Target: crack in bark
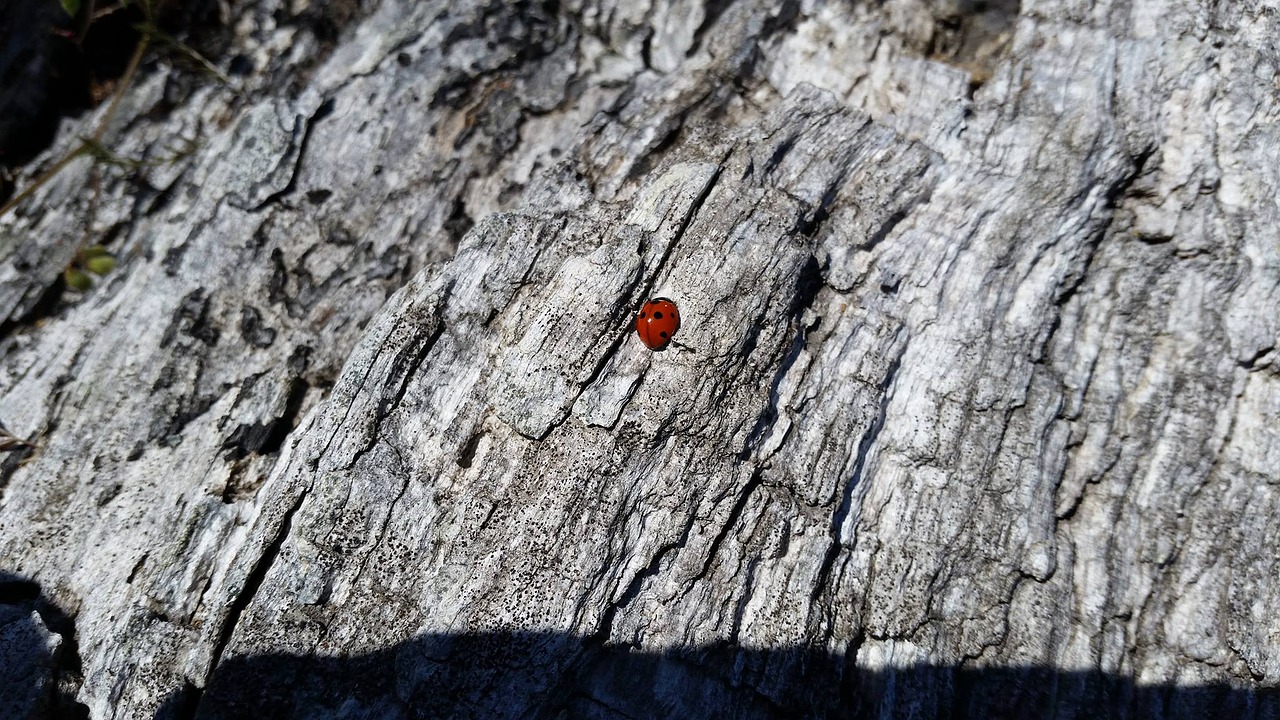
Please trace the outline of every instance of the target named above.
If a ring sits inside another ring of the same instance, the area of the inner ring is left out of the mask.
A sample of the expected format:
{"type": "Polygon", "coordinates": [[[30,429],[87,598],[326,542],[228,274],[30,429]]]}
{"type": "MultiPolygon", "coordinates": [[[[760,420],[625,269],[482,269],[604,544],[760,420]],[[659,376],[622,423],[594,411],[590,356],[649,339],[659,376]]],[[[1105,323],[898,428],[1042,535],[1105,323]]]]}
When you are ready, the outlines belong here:
{"type": "MultiPolygon", "coordinates": [[[[550,423],[541,435],[533,439],[537,441],[545,440],[553,431],[564,424],[573,413],[573,408],[581,397],[598,379],[628,336],[625,325],[621,331],[617,333],[593,368],[589,376],[582,382],[577,384],[577,390],[573,398],[566,405],[561,417],[550,423]]],[[[638,266],[629,285],[620,294],[621,298],[631,297],[643,279],[643,267],[638,266]]],[[[614,309],[606,326],[615,326],[618,316],[629,318],[628,307],[620,303],[615,305],[614,309]]],[[[639,383],[635,382],[624,400],[614,421],[614,425],[639,383]]]]}
{"type": "MultiPolygon", "coordinates": [[[[1146,165],[1157,149],[1154,145],[1149,145],[1131,158],[1131,167],[1111,184],[1105,192],[1101,210],[1111,214],[1085,244],[1085,256],[1079,274],[1073,278],[1069,272],[1060,284],[1054,302],[1060,309],[1072,299],[1088,277],[1099,247],[1111,229],[1115,219],[1114,211],[1120,207],[1121,202],[1128,194],[1131,187],[1145,172],[1146,165]]],[[[1055,329],[1060,317],[1055,315],[1055,329]]]]}
{"type": "Polygon", "coordinates": [[[1272,359],[1268,358],[1277,348],[1274,344],[1255,351],[1252,356],[1246,359],[1237,361],[1238,366],[1248,372],[1254,372],[1272,366],[1272,359]]]}
{"type": "MultiPolygon", "coordinates": [[[[256,213],[279,201],[294,191],[309,141],[315,125],[332,113],[336,102],[332,96],[324,99],[316,109],[308,116],[296,115],[292,133],[293,139],[289,151],[281,161],[287,161],[292,153],[292,166],[289,170],[289,179],[283,188],[268,195],[256,205],[244,208],[247,212],[256,213]]],[[[233,197],[230,206],[237,207],[233,197]]],[[[253,194],[251,190],[248,194],[253,194]]]]}
{"type": "Polygon", "coordinates": [[[586,638],[584,643],[592,653],[602,649],[612,633],[614,619],[618,610],[632,602],[639,594],[646,580],[658,574],[663,560],[669,553],[681,551],[686,545],[696,519],[691,517],[678,539],[659,547],[646,565],[631,578],[619,599],[609,603],[599,622],[599,628],[591,635],[586,638]]]}
{"type": "MultiPolygon", "coordinates": [[[[745,611],[753,596],[754,583],[756,579],[755,575],[761,561],[760,556],[755,556],[748,561],[746,574],[742,584],[742,595],[738,600],[733,614],[730,633],[728,641],[730,646],[738,646],[740,633],[745,616],[745,611]]],[[[734,575],[737,576],[741,570],[741,563],[734,575]]]]}
{"type": "MultiPolygon", "coordinates": [[[[621,297],[632,297],[637,287],[644,283],[643,298],[652,294],[658,271],[669,259],[678,241],[683,237],[697,214],[703,206],[721,176],[723,164],[729,155],[727,151],[713,173],[687,210],[647,282],[644,281],[644,267],[640,266],[631,282],[624,290],[621,297]]],[[[567,404],[562,416],[549,424],[543,433],[531,439],[538,441],[544,440],[571,417],[573,408],[583,393],[595,383],[628,336],[625,326],[597,362],[588,378],[578,385],[576,394],[567,404]]],[[[632,387],[619,410],[618,418],[639,385],[639,380],[632,387]]],[[[610,325],[617,321],[611,319],[619,314],[626,318],[625,306],[619,305],[611,318],[610,325]]],[[[533,270],[531,265],[525,276],[533,270]]]]}
{"type": "Polygon", "coordinates": [[[704,0],[704,17],[701,23],[694,31],[691,44],[686,52],[686,57],[693,57],[698,51],[706,34],[727,9],[733,4],[734,0],[704,0]]]}
{"type": "Polygon", "coordinates": [[[401,453],[393,444],[387,443],[386,446],[396,455],[398,464],[397,471],[403,476],[399,490],[389,505],[375,541],[371,544],[369,549],[360,560],[356,572],[352,575],[351,586],[355,587],[363,573],[370,557],[375,554],[385,539],[387,531],[393,518],[396,506],[406,492],[410,484],[410,479],[405,461],[401,453]]]}
{"type": "MultiPolygon", "coordinates": [[[[257,422],[240,424],[221,445],[224,459],[230,462],[238,461],[252,454],[261,456],[278,452],[295,427],[305,397],[311,386],[299,375],[295,375],[286,384],[285,400],[280,412],[257,422]]],[[[229,502],[228,495],[234,490],[229,486],[224,492],[224,502],[229,502]]]]}
{"type": "MultiPolygon", "coordinates": [[[[809,332],[818,327],[819,319],[810,326],[804,325],[803,314],[812,308],[820,291],[825,287],[822,279],[820,265],[812,254],[802,269],[796,285],[797,291],[789,311],[797,330],[792,342],[770,384],[769,401],[747,437],[737,457],[741,461],[746,460],[762,440],[769,436],[779,417],[779,407],[781,403],[779,388],[798,360],[807,345],[809,332]]],[[[767,461],[777,450],[758,461],[767,461]]]]}
{"type": "MultiPolygon", "coordinates": [[[[882,242],[909,216],[918,209],[930,203],[936,186],[936,180],[926,184],[923,190],[894,212],[884,221],[859,249],[868,253],[882,242]]],[[[926,165],[921,171],[920,175],[927,174],[930,167],[926,165]]]]}
{"type": "Polygon", "coordinates": [[[701,569],[687,584],[685,595],[692,591],[694,585],[705,577],[709,572],[712,564],[728,534],[737,526],[745,509],[751,495],[763,485],[763,468],[758,466],[743,488],[731,510],[726,521],[721,527],[709,546],[707,554],[701,569]]]}
{"type": "MultiPolygon", "coordinates": [[[[243,614],[256,595],[271,568],[274,564],[292,528],[294,515],[302,505],[309,492],[304,489],[283,516],[281,523],[270,544],[265,548],[247,577],[243,586],[232,602],[211,653],[206,679],[211,676],[220,663],[224,650],[229,643],[243,614]]],[[[194,719],[198,710],[204,688],[197,688],[185,707],[190,713],[189,718],[194,719]]]]}
{"type": "Polygon", "coordinates": [[[885,423],[888,406],[892,399],[895,380],[908,344],[901,330],[897,342],[901,343],[901,348],[887,369],[885,377],[881,384],[881,397],[877,415],[859,443],[855,462],[848,481],[845,486],[840,504],[833,514],[830,532],[831,543],[815,577],[811,599],[816,600],[824,590],[834,563],[844,546],[842,538],[843,528],[852,509],[854,492],[863,478],[870,452],[885,423]]]}
{"type": "MultiPolygon", "coordinates": [[[[374,412],[373,426],[368,434],[368,442],[364,447],[354,452],[346,469],[352,468],[370,450],[377,444],[383,422],[402,402],[408,390],[410,383],[437,342],[447,328],[443,315],[443,306],[447,304],[454,286],[451,280],[442,290],[442,296],[434,308],[435,312],[426,322],[435,321],[435,326],[424,335],[416,335],[417,343],[412,341],[398,351],[387,372],[383,387],[395,383],[395,390],[390,398],[383,393],[374,412]]],[[[371,372],[374,363],[370,363],[371,372]]],[[[413,322],[411,318],[405,322],[413,322]]]]}
{"type": "Polygon", "coordinates": [[[607,711],[606,717],[617,717],[626,720],[641,720],[641,718],[627,713],[621,708],[609,704],[585,691],[575,691],[563,704],[565,706],[559,709],[563,714],[558,717],[567,717],[568,707],[574,700],[580,698],[607,711]]]}
{"type": "Polygon", "coordinates": [[[724,168],[725,163],[731,154],[731,149],[723,154],[717,163],[714,171],[701,190],[690,205],[657,264],[646,288],[646,296],[652,292],[653,284],[656,280],[658,269],[667,264],[678,242],[682,239],[695,218],[718,183],[724,168]]]}

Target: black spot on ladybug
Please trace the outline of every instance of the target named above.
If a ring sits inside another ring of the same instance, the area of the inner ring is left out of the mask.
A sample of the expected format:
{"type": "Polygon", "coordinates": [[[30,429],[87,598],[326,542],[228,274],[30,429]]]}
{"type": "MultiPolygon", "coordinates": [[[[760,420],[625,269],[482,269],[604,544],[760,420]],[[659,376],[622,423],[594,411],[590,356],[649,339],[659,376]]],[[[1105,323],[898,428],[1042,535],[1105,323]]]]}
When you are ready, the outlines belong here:
{"type": "Polygon", "coordinates": [[[646,313],[642,311],[640,314],[640,318],[644,318],[646,317],[646,313]]]}
{"type": "Polygon", "coordinates": [[[661,312],[660,311],[654,313],[654,318],[657,319],[661,319],[663,316],[661,312]]]}
{"type": "Polygon", "coordinates": [[[664,338],[668,337],[668,333],[664,331],[662,331],[661,333],[660,331],[660,336],[664,338]]]}

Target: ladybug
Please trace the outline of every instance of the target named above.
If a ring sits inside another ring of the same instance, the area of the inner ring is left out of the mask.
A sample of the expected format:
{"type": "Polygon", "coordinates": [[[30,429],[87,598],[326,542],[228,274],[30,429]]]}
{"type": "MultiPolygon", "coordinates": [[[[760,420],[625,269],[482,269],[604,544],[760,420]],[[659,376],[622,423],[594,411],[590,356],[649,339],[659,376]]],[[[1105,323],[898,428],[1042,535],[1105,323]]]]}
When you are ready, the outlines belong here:
{"type": "Polygon", "coordinates": [[[668,345],[673,335],[679,330],[680,324],[679,312],[674,302],[667,298],[659,297],[647,301],[640,311],[636,320],[636,330],[642,342],[651,350],[660,351],[668,345]]]}

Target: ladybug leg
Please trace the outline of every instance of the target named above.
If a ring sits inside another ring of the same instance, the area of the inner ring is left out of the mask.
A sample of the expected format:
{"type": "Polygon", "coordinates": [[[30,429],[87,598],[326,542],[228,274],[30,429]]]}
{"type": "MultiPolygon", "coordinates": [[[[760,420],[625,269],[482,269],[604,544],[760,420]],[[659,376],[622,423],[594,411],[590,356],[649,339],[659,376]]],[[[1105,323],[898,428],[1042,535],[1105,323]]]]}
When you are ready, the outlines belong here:
{"type": "Polygon", "coordinates": [[[668,342],[667,347],[674,347],[686,352],[695,353],[697,352],[696,348],[684,344],[673,338],[668,342]]]}

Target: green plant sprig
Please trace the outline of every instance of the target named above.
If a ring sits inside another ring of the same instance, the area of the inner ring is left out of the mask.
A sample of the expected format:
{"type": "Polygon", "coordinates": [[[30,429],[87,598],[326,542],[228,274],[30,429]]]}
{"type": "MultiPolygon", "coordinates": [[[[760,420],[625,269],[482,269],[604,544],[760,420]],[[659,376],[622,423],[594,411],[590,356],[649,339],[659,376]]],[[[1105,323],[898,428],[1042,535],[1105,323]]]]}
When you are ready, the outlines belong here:
{"type": "MultiPolygon", "coordinates": [[[[231,83],[230,79],[210,61],[193,48],[160,29],[155,19],[156,3],[151,0],[137,0],[137,5],[143,14],[144,21],[137,26],[140,36],[123,74],[95,131],[68,152],[0,207],[0,219],[6,215],[32,195],[73,161],[83,155],[89,155],[100,161],[132,168],[142,167],[146,161],[132,161],[124,159],[104,147],[103,139],[126,91],[131,86],[146,51],[155,42],[183,55],[193,61],[206,73],[228,87],[231,83]]],[[[94,13],[94,0],[60,0],[63,8],[74,17],[79,17],[84,24],[77,36],[77,42],[81,42],[94,13]]],[[[187,150],[178,152],[172,157],[176,160],[189,155],[194,146],[187,150]]],[[[131,0],[122,0],[109,11],[129,6],[131,0]]]]}

